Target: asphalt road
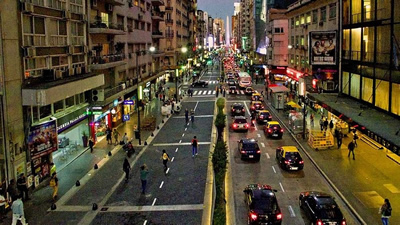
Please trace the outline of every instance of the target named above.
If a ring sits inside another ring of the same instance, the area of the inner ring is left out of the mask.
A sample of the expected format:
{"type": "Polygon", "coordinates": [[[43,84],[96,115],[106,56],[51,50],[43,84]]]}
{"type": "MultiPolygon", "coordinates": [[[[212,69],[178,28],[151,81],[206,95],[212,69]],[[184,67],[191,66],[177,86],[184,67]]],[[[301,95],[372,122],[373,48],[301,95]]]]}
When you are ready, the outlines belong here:
{"type": "MultiPolygon", "coordinates": [[[[304,163],[304,169],[300,171],[286,171],[281,169],[276,160],[275,156],[277,147],[284,145],[297,146],[296,142],[292,138],[286,131],[281,139],[274,139],[266,138],[263,131],[263,125],[257,125],[246,132],[237,132],[229,131],[229,147],[230,159],[232,170],[232,178],[236,219],[236,224],[247,224],[247,209],[245,205],[243,190],[246,185],[254,183],[265,184],[271,185],[273,189],[277,190],[276,195],[281,209],[283,213],[283,224],[297,225],[298,224],[309,224],[304,214],[300,211],[298,197],[300,192],[314,190],[326,192],[336,196],[325,180],[311,163],[308,158],[303,155],[304,163]],[[260,162],[242,161],[238,151],[238,142],[242,138],[253,138],[257,140],[261,150],[261,158],[260,162]]],[[[250,122],[249,102],[249,97],[243,94],[233,95],[228,95],[226,109],[228,113],[230,105],[237,101],[246,105],[246,116],[250,122]]],[[[347,220],[348,224],[356,224],[352,217],[339,199],[337,201],[344,215],[347,220]]],[[[232,121],[232,117],[228,116],[228,126],[232,121]]]]}

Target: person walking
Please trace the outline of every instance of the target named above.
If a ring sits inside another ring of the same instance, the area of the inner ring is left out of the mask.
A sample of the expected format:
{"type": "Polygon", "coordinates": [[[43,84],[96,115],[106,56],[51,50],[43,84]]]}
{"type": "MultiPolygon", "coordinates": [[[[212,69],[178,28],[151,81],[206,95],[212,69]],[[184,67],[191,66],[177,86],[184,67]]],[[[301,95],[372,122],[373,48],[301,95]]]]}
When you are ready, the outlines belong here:
{"type": "Polygon", "coordinates": [[[185,110],[185,119],[186,123],[184,124],[188,124],[189,122],[189,112],[187,108],[185,110]]]}
{"type": "Polygon", "coordinates": [[[147,182],[147,177],[149,172],[146,164],[144,164],[139,168],[141,169],[140,174],[141,183],[142,187],[142,192],[140,193],[145,194],[147,182]]]}
{"type": "Polygon", "coordinates": [[[116,128],[115,127],[113,133],[115,144],[116,145],[118,145],[118,138],[120,135],[116,128]]]}
{"type": "Polygon", "coordinates": [[[310,115],[310,122],[312,129],[314,126],[314,115],[312,112],[310,115]]]}
{"type": "Polygon", "coordinates": [[[324,125],[324,117],[321,117],[320,122],[319,120],[321,132],[323,131],[324,125]]]}
{"type": "Polygon", "coordinates": [[[49,186],[53,189],[53,193],[52,195],[53,201],[57,201],[56,200],[58,196],[58,183],[59,185],[58,181],[57,174],[58,173],[54,172],[51,177],[49,186]]]}
{"type": "Polygon", "coordinates": [[[355,145],[353,141],[351,141],[348,145],[348,151],[349,149],[348,156],[349,157],[350,157],[351,152],[353,156],[353,160],[355,160],[355,154],[354,153],[355,145]]]}
{"type": "Polygon", "coordinates": [[[355,128],[353,131],[353,141],[355,145],[356,148],[357,146],[357,139],[359,138],[357,133],[355,128]]]}
{"type": "Polygon", "coordinates": [[[324,130],[327,131],[329,123],[327,118],[326,117],[324,123],[323,121],[324,130]]]}
{"type": "Polygon", "coordinates": [[[384,202],[384,204],[380,207],[379,212],[380,215],[381,213],[381,217],[382,223],[384,225],[389,225],[389,219],[391,216],[392,209],[390,204],[389,199],[385,199],[384,202]]]}
{"type": "Polygon", "coordinates": [[[123,170],[125,173],[125,182],[127,183],[129,179],[129,173],[131,169],[131,166],[128,160],[128,158],[132,157],[131,156],[131,153],[129,152],[128,151],[127,156],[124,160],[123,165],[123,170]]]}
{"type": "Polygon", "coordinates": [[[340,149],[342,144],[343,134],[341,131],[338,131],[337,134],[337,141],[338,149],[340,149]]]}
{"type": "Polygon", "coordinates": [[[16,185],[15,179],[11,179],[7,189],[7,191],[10,197],[11,197],[11,201],[15,201],[17,199],[18,193],[16,185]]]}
{"type": "Polygon", "coordinates": [[[112,131],[110,127],[107,127],[106,132],[106,136],[107,144],[112,144],[112,131]]]}
{"type": "Polygon", "coordinates": [[[89,144],[90,152],[93,153],[94,142],[92,138],[89,139],[89,144]]]}
{"type": "Polygon", "coordinates": [[[18,220],[20,220],[22,224],[23,225],[27,225],[24,214],[24,207],[23,203],[21,199],[22,199],[22,193],[18,195],[16,200],[13,202],[11,207],[13,215],[12,216],[12,225],[16,225],[18,220]]]}
{"type": "Polygon", "coordinates": [[[195,135],[191,142],[192,146],[192,157],[195,157],[193,156],[198,155],[198,141],[196,137],[195,135]]]}
{"type": "Polygon", "coordinates": [[[17,187],[18,189],[20,194],[22,194],[22,199],[23,201],[27,200],[31,200],[30,199],[28,195],[28,190],[26,180],[26,178],[24,174],[25,173],[21,173],[19,178],[17,180],[17,187]]]}
{"type": "Polygon", "coordinates": [[[168,168],[167,164],[170,159],[168,154],[167,154],[165,149],[163,150],[162,151],[162,159],[164,167],[164,172],[166,172],[168,168]]]}
{"type": "Polygon", "coordinates": [[[191,109],[191,119],[192,125],[194,122],[194,111],[195,110],[191,109]]]}
{"type": "Polygon", "coordinates": [[[334,124],[332,119],[329,124],[330,131],[332,132],[332,131],[334,127],[334,124]]]}
{"type": "Polygon", "coordinates": [[[128,143],[128,139],[127,134],[126,132],[122,138],[121,143],[122,141],[123,145],[126,145],[128,143]]]}

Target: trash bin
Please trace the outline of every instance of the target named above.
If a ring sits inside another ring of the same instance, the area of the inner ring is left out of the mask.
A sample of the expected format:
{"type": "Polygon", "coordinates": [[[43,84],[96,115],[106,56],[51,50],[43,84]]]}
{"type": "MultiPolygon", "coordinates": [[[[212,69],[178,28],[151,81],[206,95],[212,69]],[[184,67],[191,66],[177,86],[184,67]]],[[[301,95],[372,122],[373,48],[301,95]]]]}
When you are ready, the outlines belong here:
{"type": "Polygon", "coordinates": [[[134,130],[135,135],[135,139],[140,139],[140,131],[136,129],[137,130],[134,130]]]}

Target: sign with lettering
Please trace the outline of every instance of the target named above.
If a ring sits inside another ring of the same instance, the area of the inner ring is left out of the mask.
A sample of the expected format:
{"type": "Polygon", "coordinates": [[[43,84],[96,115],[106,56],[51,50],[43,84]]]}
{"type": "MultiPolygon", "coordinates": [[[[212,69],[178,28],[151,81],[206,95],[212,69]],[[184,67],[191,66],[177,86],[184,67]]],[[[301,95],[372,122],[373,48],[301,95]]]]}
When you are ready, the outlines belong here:
{"type": "Polygon", "coordinates": [[[132,100],[124,100],[124,105],[134,105],[134,101],[132,100]]]}
{"type": "Polygon", "coordinates": [[[34,159],[51,153],[52,152],[57,150],[57,142],[58,144],[57,136],[57,132],[56,119],[48,122],[31,127],[28,136],[28,150],[32,159],[34,159]]]}
{"type": "Polygon", "coordinates": [[[328,31],[324,32],[310,32],[309,36],[310,38],[310,64],[313,65],[336,65],[337,45],[337,35],[336,31],[328,31]]]}
{"type": "Polygon", "coordinates": [[[72,126],[73,126],[78,123],[87,118],[87,116],[85,112],[84,114],[82,114],[62,124],[57,127],[57,132],[60,133],[69,128],[72,126]]]}

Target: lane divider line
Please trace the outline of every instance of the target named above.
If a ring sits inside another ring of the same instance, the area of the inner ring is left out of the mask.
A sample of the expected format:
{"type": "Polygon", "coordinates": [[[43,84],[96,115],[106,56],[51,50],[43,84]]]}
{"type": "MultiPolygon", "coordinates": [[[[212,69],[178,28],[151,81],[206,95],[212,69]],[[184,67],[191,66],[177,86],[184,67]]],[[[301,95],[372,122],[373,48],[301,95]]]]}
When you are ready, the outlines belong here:
{"type": "Polygon", "coordinates": [[[280,186],[282,190],[282,192],[286,192],[285,191],[281,182],[279,182],[280,186]]]}
{"type": "Polygon", "coordinates": [[[257,134],[258,138],[261,138],[261,135],[259,134],[257,134]]]}
{"type": "Polygon", "coordinates": [[[176,148],[175,152],[179,151],[178,150],[178,148],[176,148]]]}
{"type": "Polygon", "coordinates": [[[172,157],[171,162],[175,161],[174,160],[174,157],[172,157]]]}
{"type": "Polygon", "coordinates": [[[197,101],[194,109],[194,113],[196,111],[199,101],[197,101]]]}
{"type": "Polygon", "coordinates": [[[270,157],[268,153],[265,153],[265,155],[266,155],[269,160],[270,158],[270,157]]]}
{"type": "Polygon", "coordinates": [[[152,205],[153,207],[155,205],[157,198],[154,198],[152,205]]]}
{"type": "Polygon", "coordinates": [[[181,140],[178,142],[181,143],[183,141],[181,140]]]}
{"type": "Polygon", "coordinates": [[[185,133],[183,133],[182,136],[183,138],[185,135],[185,133]]]}
{"type": "Polygon", "coordinates": [[[265,144],[262,142],[261,141],[261,145],[264,149],[265,148],[265,144]]]}
{"type": "Polygon", "coordinates": [[[273,165],[272,168],[274,172],[275,174],[276,172],[276,171],[273,165]]]}
{"type": "Polygon", "coordinates": [[[145,220],[143,224],[144,225],[148,224],[147,223],[147,220],[145,220]]]}
{"type": "Polygon", "coordinates": [[[187,131],[187,127],[186,126],[185,131],[187,131]]]}
{"type": "Polygon", "coordinates": [[[169,167],[166,172],[167,175],[170,169],[169,167]]]}
{"type": "Polygon", "coordinates": [[[164,181],[162,181],[159,187],[161,189],[164,183],[164,181]]]}
{"type": "Polygon", "coordinates": [[[291,205],[289,205],[288,208],[289,208],[290,216],[292,217],[296,217],[295,213],[291,205]]]}

